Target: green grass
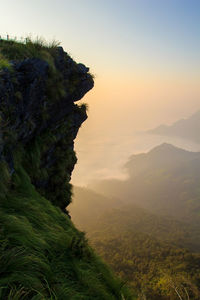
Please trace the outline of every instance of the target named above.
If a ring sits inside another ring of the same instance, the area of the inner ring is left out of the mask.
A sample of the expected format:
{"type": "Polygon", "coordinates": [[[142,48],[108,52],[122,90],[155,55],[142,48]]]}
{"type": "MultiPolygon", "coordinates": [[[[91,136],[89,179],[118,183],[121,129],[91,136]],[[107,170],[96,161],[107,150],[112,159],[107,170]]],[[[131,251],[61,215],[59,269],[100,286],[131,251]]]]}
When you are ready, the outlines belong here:
{"type": "Polygon", "coordinates": [[[24,169],[19,168],[12,178],[13,184],[12,188],[6,196],[1,198],[0,207],[0,299],[28,299],[88,299],[97,299],[101,300],[106,299],[110,300],[115,299],[132,299],[120,281],[114,277],[111,272],[93,252],[91,248],[89,247],[84,234],[76,229],[68,217],[63,214],[60,209],[54,206],[36,191],[24,169]]]}
{"type": "Polygon", "coordinates": [[[10,40],[1,40],[0,43],[0,53],[4,55],[6,59],[11,60],[20,60],[28,58],[43,58],[44,56],[48,56],[47,52],[49,52],[53,54],[59,44],[59,42],[54,41],[51,43],[47,43],[44,39],[40,38],[34,39],[36,40],[31,40],[30,38],[26,38],[26,43],[10,40]]]}

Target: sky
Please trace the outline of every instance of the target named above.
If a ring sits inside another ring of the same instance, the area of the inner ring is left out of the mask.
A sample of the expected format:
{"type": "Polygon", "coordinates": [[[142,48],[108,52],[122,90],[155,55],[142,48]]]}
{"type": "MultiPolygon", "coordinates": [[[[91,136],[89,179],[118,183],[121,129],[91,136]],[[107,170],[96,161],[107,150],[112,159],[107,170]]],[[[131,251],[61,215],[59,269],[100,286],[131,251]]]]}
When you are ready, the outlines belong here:
{"type": "MultiPolygon", "coordinates": [[[[81,62],[90,67],[90,71],[95,75],[95,88],[82,100],[89,104],[89,118],[81,128],[75,145],[79,163],[75,170],[74,180],[76,184],[83,183],[84,171],[90,164],[91,172],[98,168],[96,176],[113,167],[104,158],[112,156],[116,157],[115,162],[120,161],[122,150],[116,151],[117,143],[121,145],[121,149],[128,147],[127,142],[134,138],[133,132],[148,129],[163,123],[171,123],[182,117],[187,117],[200,108],[200,0],[194,0],[37,0],[10,0],[4,1],[0,0],[1,13],[0,24],[0,35],[21,36],[43,37],[48,40],[58,40],[63,47],[77,62],[81,62]]],[[[125,156],[134,151],[131,143],[125,156]]]]}

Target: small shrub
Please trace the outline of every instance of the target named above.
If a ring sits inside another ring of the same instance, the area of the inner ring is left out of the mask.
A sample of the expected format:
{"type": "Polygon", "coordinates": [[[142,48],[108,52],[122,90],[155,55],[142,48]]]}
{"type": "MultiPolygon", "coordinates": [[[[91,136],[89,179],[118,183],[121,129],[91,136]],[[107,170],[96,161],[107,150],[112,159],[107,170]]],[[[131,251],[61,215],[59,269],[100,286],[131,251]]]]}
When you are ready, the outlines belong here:
{"type": "Polygon", "coordinates": [[[89,105],[86,103],[81,103],[79,106],[80,109],[86,112],[89,110],[89,105]]]}
{"type": "Polygon", "coordinates": [[[0,70],[7,68],[7,69],[11,71],[12,69],[12,67],[9,61],[8,62],[8,58],[7,60],[0,52],[0,70]]]}

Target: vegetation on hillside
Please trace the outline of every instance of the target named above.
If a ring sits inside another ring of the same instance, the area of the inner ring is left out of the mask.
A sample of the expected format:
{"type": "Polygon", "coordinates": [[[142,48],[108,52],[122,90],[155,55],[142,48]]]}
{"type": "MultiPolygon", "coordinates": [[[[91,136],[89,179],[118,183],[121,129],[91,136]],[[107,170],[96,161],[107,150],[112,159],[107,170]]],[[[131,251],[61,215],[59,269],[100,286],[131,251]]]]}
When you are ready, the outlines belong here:
{"type": "Polygon", "coordinates": [[[129,283],[138,294],[138,299],[142,300],[146,299],[157,300],[174,300],[179,299],[186,300],[190,299],[197,300],[200,296],[200,243],[199,230],[190,224],[178,221],[171,217],[165,217],[154,214],[142,208],[135,205],[124,205],[123,200],[110,199],[90,190],[74,187],[74,202],[70,208],[72,219],[79,228],[87,232],[87,236],[95,249],[121,278],[129,283]]]}
{"type": "Polygon", "coordinates": [[[109,270],[93,252],[88,245],[83,233],[78,231],[73,225],[68,217],[63,214],[60,209],[54,206],[46,199],[39,194],[31,183],[29,177],[23,168],[19,167],[11,180],[5,168],[4,177],[8,184],[4,186],[5,195],[1,195],[0,210],[1,243],[0,248],[0,299],[88,299],[122,299],[122,294],[126,299],[130,299],[122,284],[119,280],[115,279],[109,270]],[[7,188],[12,183],[12,188],[8,193],[7,188]]]}
{"type": "Polygon", "coordinates": [[[128,281],[133,288],[133,290],[138,292],[139,299],[144,299],[144,295],[146,299],[157,300],[173,300],[178,299],[178,292],[181,296],[181,299],[185,300],[190,299],[196,300],[200,298],[200,254],[195,254],[183,249],[171,245],[155,238],[153,234],[149,235],[139,232],[130,230],[126,232],[120,231],[113,233],[109,223],[106,230],[98,230],[90,232],[89,236],[93,246],[96,250],[110,265],[117,275],[128,281]]]}

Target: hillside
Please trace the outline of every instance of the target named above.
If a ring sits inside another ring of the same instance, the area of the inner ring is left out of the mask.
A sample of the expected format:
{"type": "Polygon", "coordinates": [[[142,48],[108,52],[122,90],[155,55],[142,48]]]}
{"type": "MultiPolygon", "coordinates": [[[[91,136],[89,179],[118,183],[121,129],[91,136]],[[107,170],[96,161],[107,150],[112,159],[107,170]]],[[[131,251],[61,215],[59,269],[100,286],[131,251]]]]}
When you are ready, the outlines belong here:
{"type": "Polygon", "coordinates": [[[138,293],[140,299],[162,300],[173,300],[178,299],[177,290],[183,299],[191,299],[196,300],[200,298],[199,274],[200,274],[200,253],[191,253],[183,248],[177,247],[166,242],[151,235],[143,233],[131,229],[125,231],[119,227],[113,232],[114,225],[111,219],[106,228],[105,220],[103,218],[104,224],[104,230],[95,228],[90,230],[89,238],[93,246],[98,252],[112,268],[116,273],[129,282],[134,290],[138,293]]]}
{"type": "Polygon", "coordinates": [[[69,209],[73,222],[82,230],[89,234],[95,228],[102,231],[107,227],[112,228],[112,232],[116,233],[120,231],[127,232],[131,230],[138,233],[150,235],[167,243],[174,246],[186,248],[192,251],[200,252],[200,238],[199,227],[176,219],[169,216],[163,216],[153,213],[148,210],[133,204],[124,204],[122,200],[106,197],[91,190],[79,187],[73,187],[73,202],[70,204],[69,209]]]}
{"type": "Polygon", "coordinates": [[[73,61],[71,57],[56,45],[47,45],[40,41],[33,42],[28,39],[26,44],[10,41],[0,40],[0,172],[1,176],[0,189],[0,299],[20,300],[67,299],[100,299],[133,299],[122,282],[114,277],[112,273],[90,247],[83,233],[77,230],[74,226],[65,207],[71,202],[71,191],[70,178],[76,159],[73,146],[78,130],[83,122],[87,117],[85,104],[78,105],[73,102],[80,100],[95,84],[88,68],[73,61]]]}
{"type": "Polygon", "coordinates": [[[129,177],[126,181],[114,180],[108,180],[97,182],[90,187],[96,191],[108,196],[119,197],[125,203],[134,203],[155,213],[165,215],[170,215],[180,220],[199,224],[200,199],[199,192],[200,164],[200,153],[186,151],[168,144],[163,144],[156,147],[147,153],[132,155],[126,165],[126,167],[129,177]]]}
{"type": "Polygon", "coordinates": [[[129,282],[138,294],[140,299],[165,300],[178,299],[174,287],[177,289],[183,299],[187,299],[187,292],[190,298],[196,300],[200,298],[199,272],[200,274],[200,242],[199,227],[195,228],[187,223],[181,222],[173,218],[160,216],[153,214],[149,211],[135,205],[124,205],[119,200],[106,197],[90,190],[75,187],[74,192],[73,201],[69,208],[73,220],[78,227],[87,232],[87,236],[95,249],[105,260],[117,274],[129,282]]]}
{"type": "Polygon", "coordinates": [[[148,131],[148,133],[160,135],[171,136],[175,136],[179,137],[199,143],[200,141],[199,133],[200,129],[200,111],[197,111],[197,112],[188,118],[186,119],[182,119],[177,121],[171,125],[161,125],[155,128],[148,131]]]}

